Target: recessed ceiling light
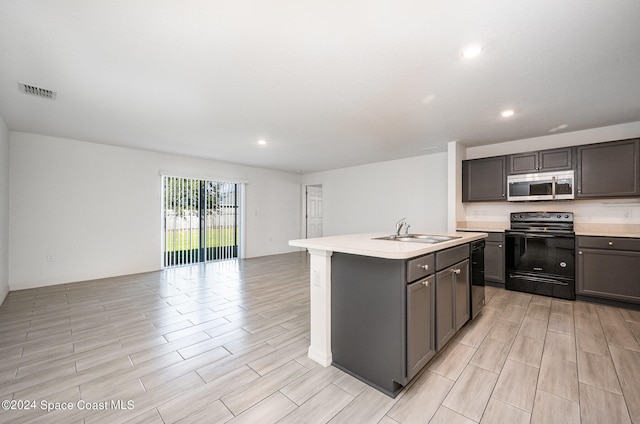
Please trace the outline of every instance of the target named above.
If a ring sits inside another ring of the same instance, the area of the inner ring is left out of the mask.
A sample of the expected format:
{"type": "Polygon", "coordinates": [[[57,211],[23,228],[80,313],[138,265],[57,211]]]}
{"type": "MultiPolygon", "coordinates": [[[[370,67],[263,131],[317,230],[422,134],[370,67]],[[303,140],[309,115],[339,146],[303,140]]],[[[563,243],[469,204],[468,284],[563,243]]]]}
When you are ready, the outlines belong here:
{"type": "Polygon", "coordinates": [[[513,116],[515,112],[513,111],[515,110],[505,110],[501,112],[501,116],[506,118],[509,117],[513,116]]]}
{"type": "Polygon", "coordinates": [[[468,59],[476,57],[480,55],[483,51],[483,46],[479,45],[473,45],[466,48],[462,51],[462,55],[463,57],[468,59]]]}
{"type": "Polygon", "coordinates": [[[265,146],[267,143],[265,139],[259,139],[257,142],[257,144],[261,146],[265,146]]]}

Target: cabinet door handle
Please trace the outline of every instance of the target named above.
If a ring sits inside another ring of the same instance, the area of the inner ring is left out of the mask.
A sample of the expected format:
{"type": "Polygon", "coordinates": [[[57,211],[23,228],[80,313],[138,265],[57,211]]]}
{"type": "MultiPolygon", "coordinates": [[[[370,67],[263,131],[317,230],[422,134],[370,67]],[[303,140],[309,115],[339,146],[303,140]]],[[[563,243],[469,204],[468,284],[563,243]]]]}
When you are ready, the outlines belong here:
{"type": "Polygon", "coordinates": [[[454,269],[451,271],[457,275],[459,275],[461,272],[461,270],[459,269],[454,269]]]}
{"type": "Polygon", "coordinates": [[[581,255],[584,253],[581,251],[579,251],[578,254],[581,255]]]}
{"type": "Polygon", "coordinates": [[[499,244],[498,247],[501,248],[502,248],[502,244],[499,244]]]}
{"type": "Polygon", "coordinates": [[[613,241],[609,241],[608,244],[609,246],[613,246],[613,241]]]}
{"type": "Polygon", "coordinates": [[[429,286],[429,281],[423,281],[422,284],[426,287],[428,288],[429,286]]]}
{"type": "Polygon", "coordinates": [[[420,268],[424,269],[425,271],[429,269],[429,265],[428,264],[426,265],[422,265],[418,264],[417,266],[420,268]]]}

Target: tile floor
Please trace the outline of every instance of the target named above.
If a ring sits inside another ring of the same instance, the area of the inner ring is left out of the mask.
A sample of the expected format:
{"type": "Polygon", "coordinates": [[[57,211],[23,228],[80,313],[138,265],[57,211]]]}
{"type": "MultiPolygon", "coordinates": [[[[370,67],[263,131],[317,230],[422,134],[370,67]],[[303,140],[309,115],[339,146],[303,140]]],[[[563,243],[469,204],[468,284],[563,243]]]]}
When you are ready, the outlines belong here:
{"type": "Polygon", "coordinates": [[[14,400],[0,408],[0,422],[130,423],[386,423],[640,423],[640,311],[542,297],[487,287],[487,304],[479,318],[467,325],[395,400],[332,367],[323,368],[306,358],[309,329],[308,258],[304,252],[186,267],[151,273],[13,292],[0,308],[0,400],[14,400]]]}

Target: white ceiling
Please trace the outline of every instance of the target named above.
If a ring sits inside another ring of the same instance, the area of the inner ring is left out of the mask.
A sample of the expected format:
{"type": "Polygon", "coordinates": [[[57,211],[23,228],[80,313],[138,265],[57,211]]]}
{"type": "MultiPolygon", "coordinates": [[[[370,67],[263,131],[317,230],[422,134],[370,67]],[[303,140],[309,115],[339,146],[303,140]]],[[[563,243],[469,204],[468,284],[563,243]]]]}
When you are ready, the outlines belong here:
{"type": "Polygon", "coordinates": [[[10,129],[100,143],[196,156],[294,172],[311,172],[444,151],[449,140],[472,146],[545,135],[565,124],[559,133],[640,120],[640,0],[331,0],[319,1],[289,0],[120,0],[0,0],[0,112],[10,129]],[[58,92],[55,101],[31,96],[18,91],[18,81],[58,92]],[[483,55],[471,60],[460,57],[461,49],[474,42],[484,45],[483,55]],[[499,113],[509,107],[517,112],[511,119],[502,118],[499,113]],[[257,146],[259,137],[267,139],[267,146],[257,146]]]}

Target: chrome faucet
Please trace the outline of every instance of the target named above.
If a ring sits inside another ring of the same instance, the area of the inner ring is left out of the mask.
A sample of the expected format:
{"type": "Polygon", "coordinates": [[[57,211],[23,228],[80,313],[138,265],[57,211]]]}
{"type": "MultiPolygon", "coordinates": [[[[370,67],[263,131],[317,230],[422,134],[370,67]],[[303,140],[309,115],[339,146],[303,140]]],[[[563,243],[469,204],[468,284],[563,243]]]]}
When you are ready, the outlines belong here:
{"type": "Polygon", "coordinates": [[[401,218],[396,224],[396,231],[395,236],[398,237],[400,236],[400,233],[403,227],[405,228],[405,235],[408,234],[408,228],[411,226],[406,223],[406,218],[401,218]]]}

